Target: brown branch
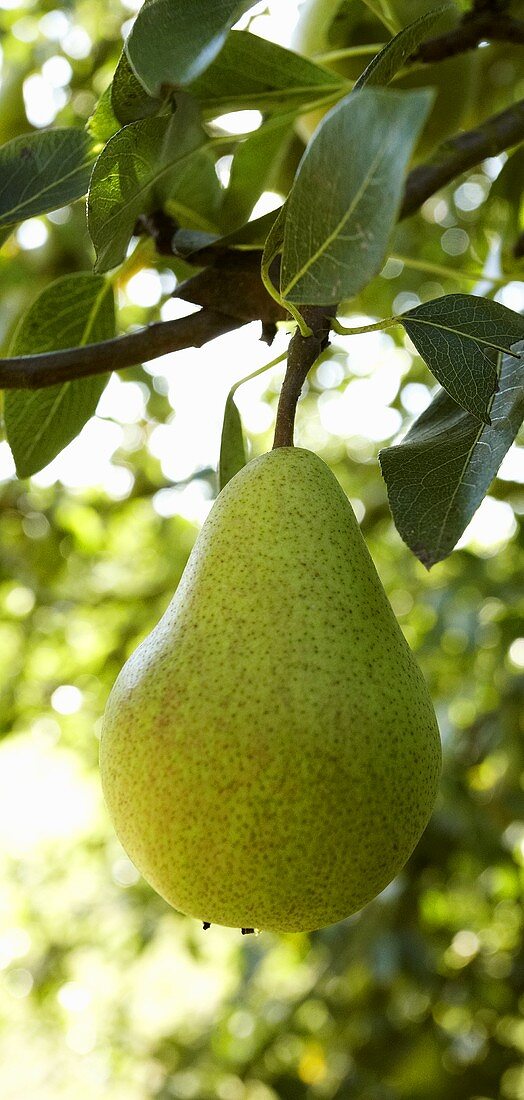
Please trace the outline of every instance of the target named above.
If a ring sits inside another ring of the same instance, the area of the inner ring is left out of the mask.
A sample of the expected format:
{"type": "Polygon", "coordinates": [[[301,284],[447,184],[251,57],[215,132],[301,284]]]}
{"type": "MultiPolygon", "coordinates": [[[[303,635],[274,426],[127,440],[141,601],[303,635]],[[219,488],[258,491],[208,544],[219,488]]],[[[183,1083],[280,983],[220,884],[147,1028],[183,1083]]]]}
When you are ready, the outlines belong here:
{"type": "Polygon", "coordinates": [[[0,387],[7,389],[35,389],[125,368],[154,359],[166,353],[193,347],[199,348],[208,342],[243,325],[244,321],[213,310],[205,309],[180,319],[152,324],[140,330],[100,343],[28,356],[17,356],[0,360],[0,387]]]}
{"type": "MultiPolygon", "coordinates": [[[[37,389],[76,379],[124,369],[188,347],[200,347],[207,342],[246,323],[246,319],[232,316],[206,306],[200,312],[178,320],[152,324],[137,332],[130,333],[102,343],[26,356],[0,358],[0,389],[37,389]]],[[[459,135],[446,143],[441,149],[442,160],[418,166],[407,177],[400,218],[404,218],[416,212],[431,195],[485,158],[497,155],[507,148],[524,140],[524,102],[521,101],[485,122],[476,129],[459,135]]]]}
{"type": "Polygon", "coordinates": [[[409,174],[406,181],[404,196],[399,218],[404,218],[416,212],[429,197],[456,178],[485,159],[499,154],[508,148],[524,141],[524,100],[521,100],[497,115],[488,119],[477,128],[460,134],[446,142],[437,152],[431,162],[416,167],[409,174]]]}
{"type": "Polygon", "coordinates": [[[289,345],[286,374],[281,388],[277,412],[273,448],[293,446],[295,413],[300,394],[308,372],[327,345],[331,323],[336,311],[336,306],[302,306],[301,313],[313,333],[308,337],[303,337],[298,329],[293,336],[289,345]]]}
{"type": "MultiPolygon", "coordinates": [[[[524,101],[492,118],[478,129],[458,136],[445,144],[442,150],[443,160],[435,164],[427,164],[415,168],[408,176],[399,219],[404,218],[417,211],[428,197],[458,175],[487,157],[495,155],[524,137],[524,101]]],[[[337,305],[326,307],[302,308],[302,314],[314,334],[306,339],[297,331],[290,342],[287,368],[279,399],[273,448],[293,445],[294,421],[298,401],[306,376],[328,341],[331,318],[336,314],[337,305]]]]}
{"type": "Polygon", "coordinates": [[[472,12],[463,18],[457,27],[452,30],[427,40],[420,45],[415,53],[409,59],[410,63],[418,62],[427,63],[437,62],[475,49],[482,41],[502,41],[517,45],[524,45],[524,23],[500,12],[472,12]]]}
{"type": "Polygon", "coordinates": [[[514,245],[513,250],[513,254],[516,259],[521,259],[524,255],[524,232],[518,235],[518,237],[514,245]]]}

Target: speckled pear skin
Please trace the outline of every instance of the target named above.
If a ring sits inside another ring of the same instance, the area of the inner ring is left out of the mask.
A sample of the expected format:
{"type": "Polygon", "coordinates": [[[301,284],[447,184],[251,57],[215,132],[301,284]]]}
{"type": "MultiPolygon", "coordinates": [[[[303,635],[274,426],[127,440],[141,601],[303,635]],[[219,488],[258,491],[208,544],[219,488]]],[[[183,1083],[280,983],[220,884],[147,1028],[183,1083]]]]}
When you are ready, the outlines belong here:
{"type": "Polygon", "coordinates": [[[177,591],[162,620],[126,663],[109,697],[101,745],[103,791],[120,840],[147,881],[178,910],[213,924],[281,931],[311,930],[343,919],[370,901],[404,865],[427,823],[435,798],[441,765],[440,737],[426,684],[394,616],[346,496],[328,467],[313,452],[283,447],[253,460],[223,489],[202,528],[177,591]]]}

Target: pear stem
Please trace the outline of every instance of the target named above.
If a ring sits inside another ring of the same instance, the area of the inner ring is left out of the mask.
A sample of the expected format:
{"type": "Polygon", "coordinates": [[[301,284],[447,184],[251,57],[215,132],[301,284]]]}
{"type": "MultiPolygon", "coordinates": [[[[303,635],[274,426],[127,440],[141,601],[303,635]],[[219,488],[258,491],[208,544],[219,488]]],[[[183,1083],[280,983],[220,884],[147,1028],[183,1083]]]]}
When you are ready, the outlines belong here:
{"type": "Polygon", "coordinates": [[[298,328],[289,343],[287,367],[279,398],[274,437],[273,448],[294,446],[294,424],[297,405],[307,374],[329,342],[329,334],[336,306],[309,306],[300,308],[302,315],[312,334],[304,337],[298,328]]]}

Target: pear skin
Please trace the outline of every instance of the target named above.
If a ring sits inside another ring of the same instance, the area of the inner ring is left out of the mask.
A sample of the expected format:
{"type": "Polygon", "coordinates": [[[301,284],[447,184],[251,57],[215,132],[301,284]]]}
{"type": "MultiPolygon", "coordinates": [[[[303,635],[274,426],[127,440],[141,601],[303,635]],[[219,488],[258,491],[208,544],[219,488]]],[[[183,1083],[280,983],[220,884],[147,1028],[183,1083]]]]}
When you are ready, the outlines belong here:
{"type": "Polygon", "coordinates": [[[440,735],[425,682],[392,611],[346,496],[325,463],[308,450],[285,446],[253,460],[232,479],[219,496],[201,530],[176,593],[162,619],[123,667],[108,700],[101,745],[101,769],[104,793],[119,839],[144,878],[176,909],[201,920],[227,926],[291,932],[316,929],[348,917],[376,896],[404,865],[425,828],[435,800],[441,767],[440,735]]]}

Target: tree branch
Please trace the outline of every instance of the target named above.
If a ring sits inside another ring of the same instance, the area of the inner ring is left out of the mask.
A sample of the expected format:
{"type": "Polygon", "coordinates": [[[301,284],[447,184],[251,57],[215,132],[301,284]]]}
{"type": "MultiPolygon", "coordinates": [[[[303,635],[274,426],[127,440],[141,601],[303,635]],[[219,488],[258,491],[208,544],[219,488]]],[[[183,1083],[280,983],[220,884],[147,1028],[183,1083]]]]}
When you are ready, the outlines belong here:
{"type": "Polygon", "coordinates": [[[277,412],[273,449],[288,446],[293,446],[295,413],[300,394],[308,372],[328,343],[330,327],[336,311],[336,306],[303,306],[301,312],[312,333],[309,337],[303,337],[298,329],[293,336],[289,345],[286,374],[281,388],[277,412]]]}
{"type": "Polygon", "coordinates": [[[408,174],[400,215],[401,219],[415,213],[430,196],[457,177],[487,158],[498,155],[506,149],[524,140],[524,100],[521,100],[497,115],[488,119],[476,129],[462,133],[447,141],[437,152],[436,157],[440,153],[443,159],[429,162],[416,167],[408,174]]]}
{"type": "Polygon", "coordinates": [[[179,319],[151,324],[141,330],[100,343],[28,356],[18,356],[0,359],[0,387],[6,389],[36,389],[125,368],[154,359],[164,354],[192,347],[198,348],[221,335],[242,326],[246,321],[209,309],[203,309],[199,312],[179,319]]]}
{"type": "MultiPolygon", "coordinates": [[[[246,323],[248,318],[235,317],[205,306],[200,312],[177,320],[151,324],[140,331],[127,334],[102,343],[26,356],[0,358],[0,389],[37,389],[76,379],[127,368],[188,347],[200,347],[207,342],[246,323]]],[[[416,212],[431,195],[485,158],[497,155],[507,148],[524,140],[524,100],[484,122],[476,129],[456,136],[440,149],[442,160],[421,165],[412,170],[407,177],[403,201],[399,217],[404,218],[416,212]]]]}
{"type": "MultiPolygon", "coordinates": [[[[458,175],[487,157],[492,156],[524,137],[524,100],[491,119],[478,129],[460,135],[445,144],[442,150],[445,158],[439,163],[422,165],[412,170],[407,179],[399,219],[403,219],[418,210],[428,197],[458,175]]],[[[337,310],[337,305],[326,307],[303,307],[301,311],[313,335],[305,339],[297,329],[289,345],[288,364],[279,399],[273,448],[293,445],[294,423],[297,404],[305,380],[310,369],[328,342],[330,323],[337,310]]]]}
{"type": "Polygon", "coordinates": [[[500,12],[490,11],[473,12],[465,16],[453,30],[434,37],[422,43],[417,50],[409,59],[410,63],[418,62],[427,63],[438,62],[453,56],[467,52],[475,48],[483,41],[506,41],[516,45],[524,45],[524,23],[500,12]]]}

